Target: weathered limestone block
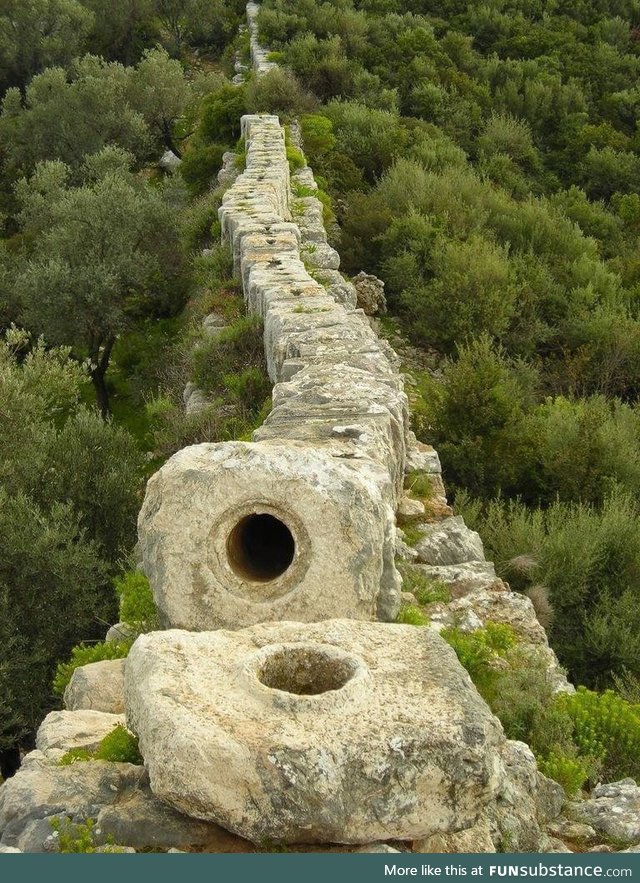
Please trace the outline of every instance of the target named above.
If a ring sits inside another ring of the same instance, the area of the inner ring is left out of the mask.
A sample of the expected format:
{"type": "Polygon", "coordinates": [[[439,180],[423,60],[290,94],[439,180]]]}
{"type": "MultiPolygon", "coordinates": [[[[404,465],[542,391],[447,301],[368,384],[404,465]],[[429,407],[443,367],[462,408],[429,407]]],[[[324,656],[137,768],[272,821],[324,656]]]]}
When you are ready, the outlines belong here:
{"type": "Polygon", "coordinates": [[[326,243],[310,242],[302,246],[300,252],[303,260],[309,267],[327,270],[338,270],[340,265],[340,256],[336,250],[326,243]]]}
{"type": "Polygon", "coordinates": [[[118,800],[129,790],[135,790],[146,778],[144,767],[129,764],[94,761],[63,766],[47,760],[41,752],[35,751],[26,757],[23,765],[16,774],[5,782],[0,789],[0,832],[2,845],[13,846],[31,821],[53,816],[63,813],[72,817],[86,817],[91,815],[96,806],[112,804],[118,800]]]}
{"type": "Polygon", "coordinates": [[[574,819],[592,826],[598,834],[635,844],[640,844],[640,788],[633,779],[627,778],[617,782],[598,785],[593,791],[589,800],[572,802],[569,806],[569,815],[574,819]]]}
{"type": "Polygon", "coordinates": [[[324,226],[323,213],[323,206],[319,199],[313,196],[309,196],[296,199],[294,203],[294,213],[295,219],[300,229],[303,241],[307,244],[315,243],[319,246],[327,243],[327,234],[324,226]]]}
{"type": "Polygon", "coordinates": [[[469,529],[461,516],[454,516],[433,525],[426,525],[424,535],[415,545],[419,563],[437,566],[444,566],[460,564],[470,561],[484,561],[484,551],[482,541],[478,533],[469,529]]]}
{"type": "Polygon", "coordinates": [[[192,446],[177,453],[150,479],[139,521],[140,547],[162,621],[167,626],[191,629],[238,628],[258,622],[278,620],[315,621],[338,615],[356,619],[393,618],[398,610],[400,583],[394,564],[394,539],[392,491],[387,473],[370,459],[344,460],[307,445],[233,442],[192,446]]]}
{"type": "Polygon", "coordinates": [[[161,169],[169,173],[172,173],[176,171],[182,162],[178,156],[170,150],[166,150],[163,154],[158,164],[161,169]]]}
{"type": "Polygon", "coordinates": [[[54,711],[49,713],[39,727],[36,738],[36,748],[49,758],[57,760],[70,749],[79,748],[94,750],[102,740],[107,735],[119,724],[124,724],[125,720],[123,714],[113,714],[87,709],[74,711],[54,711]]]}
{"type": "Polygon", "coordinates": [[[415,470],[433,474],[440,474],[442,470],[438,454],[433,447],[417,441],[413,432],[408,432],[407,455],[406,468],[408,473],[415,470]]]}
{"type": "Polygon", "coordinates": [[[369,843],[386,839],[417,839],[471,827],[501,786],[499,750],[506,743],[499,724],[482,701],[449,645],[429,630],[397,625],[332,620],[314,624],[274,623],[234,632],[193,633],[170,631],[143,635],[135,642],[126,663],[127,724],[138,734],[155,795],[180,810],[214,822],[253,841],[369,843]]]}
{"type": "Polygon", "coordinates": [[[438,833],[413,844],[413,851],[420,853],[495,853],[496,849],[491,837],[490,825],[488,820],[484,815],[476,824],[465,830],[450,834],[438,833]]]}
{"type": "Polygon", "coordinates": [[[94,832],[96,841],[102,843],[114,842],[139,849],[148,848],[164,849],[181,847],[216,853],[251,852],[253,845],[212,823],[196,820],[178,812],[155,798],[146,785],[116,804],[104,806],[99,812],[94,832]]]}
{"type": "Polygon", "coordinates": [[[531,852],[540,851],[547,838],[543,830],[547,823],[559,815],[564,801],[564,791],[559,784],[545,777],[538,771],[535,759],[530,749],[525,743],[508,740],[501,748],[502,774],[496,800],[489,805],[487,813],[490,824],[492,840],[498,851],[531,852]]]}
{"type": "Polygon", "coordinates": [[[357,306],[357,297],[355,289],[352,283],[345,279],[338,270],[323,269],[317,271],[314,275],[327,290],[327,293],[348,310],[354,310],[357,306]]]}
{"type": "MultiPolygon", "coordinates": [[[[391,478],[395,497],[402,493],[405,441],[404,428],[408,419],[408,402],[397,374],[390,383],[382,382],[369,372],[344,364],[317,364],[297,372],[289,382],[276,384],[273,391],[273,408],[263,427],[274,437],[296,439],[319,446],[325,445],[338,455],[354,458],[368,457],[380,463],[391,478]],[[337,442],[343,449],[340,455],[337,442]]],[[[255,438],[267,438],[266,432],[257,432],[255,438]]]]}
{"type": "Polygon", "coordinates": [[[497,580],[494,563],[485,561],[473,561],[455,565],[439,566],[415,565],[423,576],[430,580],[444,582],[450,589],[454,596],[465,595],[477,588],[491,587],[497,580]]]}
{"type": "Polygon", "coordinates": [[[81,709],[90,709],[117,715],[124,711],[123,698],[123,659],[116,659],[97,662],[78,667],[74,672],[65,690],[63,699],[66,710],[75,711],[81,709]]]}
{"type": "Polygon", "coordinates": [[[362,271],[352,279],[356,290],[358,306],[362,308],[367,315],[374,315],[377,313],[386,313],[386,300],[384,292],[384,282],[375,276],[362,271]]]}
{"type": "Polygon", "coordinates": [[[137,631],[133,626],[128,623],[123,622],[119,622],[109,627],[104,640],[109,643],[110,642],[118,643],[133,639],[137,635],[137,631]]]}

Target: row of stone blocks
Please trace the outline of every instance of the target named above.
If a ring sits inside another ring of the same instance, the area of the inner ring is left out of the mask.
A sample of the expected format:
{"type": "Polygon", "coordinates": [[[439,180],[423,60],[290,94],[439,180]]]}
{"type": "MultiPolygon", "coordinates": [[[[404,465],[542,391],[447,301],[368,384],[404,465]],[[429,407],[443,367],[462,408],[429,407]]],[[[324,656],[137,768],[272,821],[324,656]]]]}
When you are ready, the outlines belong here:
{"type": "Polygon", "coordinates": [[[249,310],[263,319],[265,354],[274,386],[272,411],[251,442],[193,446],[180,451],[150,480],[140,520],[140,543],[145,569],[152,582],[164,625],[195,630],[246,626],[263,621],[316,621],[333,617],[392,620],[398,611],[400,582],[395,566],[395,510],[403,485],[408,408],[400,374],[362,312],[339,302],[310,275],[300,257],[300,232],[289,216],[290,184],[283,129],[275,116],[246,116],[241,119],[247,158],[246,169],[225,193],[220,211],[223,235],[232,248],[249,310]]]}

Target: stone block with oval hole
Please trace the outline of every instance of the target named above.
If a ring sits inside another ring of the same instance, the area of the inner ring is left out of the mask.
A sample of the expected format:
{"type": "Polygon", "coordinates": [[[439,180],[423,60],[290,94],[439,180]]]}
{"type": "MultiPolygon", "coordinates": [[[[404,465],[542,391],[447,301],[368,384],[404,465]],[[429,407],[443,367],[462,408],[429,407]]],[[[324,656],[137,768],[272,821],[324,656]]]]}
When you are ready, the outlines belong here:
{"type": "Polygon", "coordinates": [[[368,458],[344,459],[299,443],[231,443],[194,445],[177,453],[150,479],[139,521],[139,540],[144,570],[150,581],[163,626],[200,631],[219,628],[239,628],[259,622],[284,620],[313,621],[336,617],[366,620],[394,618],[398,607],[400,586],[393,562],[394,544],[392,494],[389,477],[382,468],[368,458]]]}
{"type": "Polygon", "coordinates": [[[506,742],[500,726],[480,697],[450,647],[433,630],[402,625],[334,620],[319,623],[268,623],[233,632],[190,633],[174,630],[143,635],[136,641],[126,662],[127,725],[137,733],[154,794],[182,812],[214,822],[256,843],[366,843],[389,839],[413,840],[470,828],[494,797],[503,773],[498,753],[506,742]]]}

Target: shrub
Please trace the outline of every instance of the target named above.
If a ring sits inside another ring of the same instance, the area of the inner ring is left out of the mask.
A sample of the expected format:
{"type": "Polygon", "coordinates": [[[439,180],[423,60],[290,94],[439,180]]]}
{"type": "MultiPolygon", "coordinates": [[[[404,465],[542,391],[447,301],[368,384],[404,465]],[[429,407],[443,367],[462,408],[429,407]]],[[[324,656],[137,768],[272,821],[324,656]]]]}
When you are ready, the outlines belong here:
{"type": "Polygon", "coordinates": [[[223,143],[232,146],[240,135],[240,118],[246,111],[245,93],[243,88],[229,84],[224,85],[221,89],[205,98],[202,105],[202,117],[199,131],[204,140],[218,144],[223,143]]]}
{"type": "Polygon", "coordinates": [[[217,335],[204,341],[194,352],[194,361],[193,380],[206,391],[213,391],[220,388],[224,377],[243,370],[252,362],[258,361],[262,364],[261,322],[257,317],[252,316],[239,318],[234,324],[227,326],[217,335]]]}
{"type": "Polygon", "coordinates": [[[453,352],[457,342],[484,332],[497,337],[506,331],[514,308],[516,292],[506,249],[498,246],[481,236],[473,236],[463,242],[439,238],[434,246],[431,259],[433,278],[421,281],[402,292],[401,301],[408,318],[408,325],[413,337],[421,343],[433,345],[447,352],[453,352]]]}
{"type": "Polygon", "coordinates": [[[227,148],[223,145],[211,144],[212,145],[192,147],[185,153],[179,168],[180,173],[187,184],[192,195],[201,196],[217,184],[217,173],[221,167],[223,154],[227,148]]]}
{"type": "Polygon", "coordinates": [[[59,763],[65,766],[80,762],[88,762],[94,760],[100,760],[115,763],[128,763],[136,765],[143,765],[143,759],[139,751],[137,737],[129,731],[121,724],[117,724],[100,742],[93,751],[83,748],[72,748],[61,757],[59,763]]]}
{"type": "Polygon", "coordinates": [[[298,170],[304,168],[306,165],[305,157],[299,149],[289,144],[286,146],[286,155],[291,174],[298,170]]]}
{"type": "Polygon", "coordinates": [[[189,251],[195,251],[209,244],[212,239],[212,226],[218,222],[218,210],[221,200],[221,190],[216,190],[205,194],[192,202],[190,206],[181,214],[181,235],[186,247],[189,251]]]}
{"type": "Polygon", "coordinates": [[[400,610],[396,618],[396,623],[405,624],[416,626],[425,626],[429,625],[429,619],[421,609],[415,605],[409,604],[401,606],[400,610]]]}
{"type": "Polygon", "coordinates": [[[295,74],[278,67],[259,77],[255,77],[246,85],[246,100],[247,108],[250,113],[270,113],[287,118],[297,116],[312,109],[317,102],[310,93],[304,90],[295,74]]]}
{"type": "Polygon", "coordinates": [[[599,694],[580,686],[575,694],[560,694],[556,700],[559,708],[569,715],[573,725],[573,739],[581,755],[600,759],[602,763],[602,775],[605,781],[615,781],[628,777],[638,779],[640,775],[640,707],[631,705],[611,690],[599,694]]]}
{"type": "Polygon", "coordinates": [[[420,470],[413,470],[406,475],[404,482],[404,487],[415,497],[422,499],[431,499],[433,496],[433,486],[431,476],[427,473],[420,470]]]}
{"type": "Polygon", "coordinates": [[[58,695],[62,695],[76,668],[99,661],[125,658],[128,654],[132,641],[123,641],[121,642],[104,642],[91,645],[80,644],[74,647],[71,652],[70,662],[58,664],[53,684],[54,692],[58,695]]]}
{"type": "Polygon", "coordinates": [[[115,580],[115,588],[120,600],[120,620],[139,630],[151,630],[157,621],[157,612],[151,588],[147,577],[140,571],[130,571],[115,580]]]}
{"type": "Polygon", "coordinates": [[[270,395],[272,386],[268,377],[260,367],[250,367],[237,374],[225,374],[222,381],[230,399],[240,406],[242,413],[251,413],[270,395]]]}
{"type": "Polygon", "coordinates": [[[63,853],[95,853],[96,849],[93,831],[96,822],[90,818],[82,823],[74,823],[69,817],[63,819],[55,818],[50,820],[51,827],[58,835],[58,852],[63,853]]]}
{"type": "Polygon", "coordinates": [[[93,754],[94,759],[115,762],[128,763],[140,766],[144,761],[139,751],[137,737],[119,723],[113,730],[104,737],[93,754]]]}
{"type": "Polygon", "coordinates": [[[606,498],[601,507],[555,502],[547,510],[529,508],[519,501],[494,501],[481,508],[469,504],[467,495],[458,494],[455,508],[463,514],[471,527],[480,531],[488,556],[495,561],[498,573],[519,590],[526,591],[537,585],[546,586],[554,613],[549,635],[553,646],[574,681],[594,687],[609,686],[612,672],[640,675],[640,645],[637,583],[640,570],[640,515],[636,502],[627,494],[617,491],[606,498]]]}
{"type": "Polygon", "coordinates": [[[569,798],[575,797],[581,790],[590,775],[590,764],[582,758],[574,756],[561,750],[554,750],[545,758],[538,758],[538,765],[542,773],[560,784],[569,798]]]}
{"type": "Polygon", "coordinates": [[[420,605],[425,606],[431,603],[443,602],[445,603],[451,600],[451,594],[446,584],[440,581],[430,579],[426,576],[417,568],[410,565],[397,565],[402,578],[403,591],[408,592],[413,594],[420,605]]]}
{"type": "Polygon", "coordinates": [[[455,626],[442,630],[441,635],[454,649],[462,665],[469,673],[479,691],[487,690],[497,674],[494,667],[495,661],[516,645],[517,638],[512,628],[506,624],[488,621],[484,627],[469,632],[465,632],[455,626]]]}

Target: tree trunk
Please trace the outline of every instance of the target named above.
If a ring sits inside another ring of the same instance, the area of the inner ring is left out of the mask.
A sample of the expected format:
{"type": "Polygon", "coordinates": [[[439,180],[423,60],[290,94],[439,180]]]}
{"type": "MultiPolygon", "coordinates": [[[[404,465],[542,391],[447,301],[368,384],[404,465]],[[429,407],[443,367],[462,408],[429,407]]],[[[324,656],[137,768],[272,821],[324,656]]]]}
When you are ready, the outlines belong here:
{"type": "Polygon", "coordinates": [[[0,750],[0,774],[4,779],[8,779],[16,773],[20,766],[20,750],[16,747],[0,750]]]}
{"type": "Polygon", "coordinates": [[[94,387],[96,395],[96,401],[102,417],[106,420],[110,416],[109,394],[106,379],[106,372],[108,367],[112,349],[115,342],[115,338],[110,338],[104,346],[95,366],[91,372],[91,377],[94,387]]]}
{"type": "Polygon", "coordinates": [[[181,151],[175,143],[171,130],[171,125],[165,121],[163,124],[163,138],[165,147],[170,150],[180,159],[182,159],[182,155],[181,151]]]}

